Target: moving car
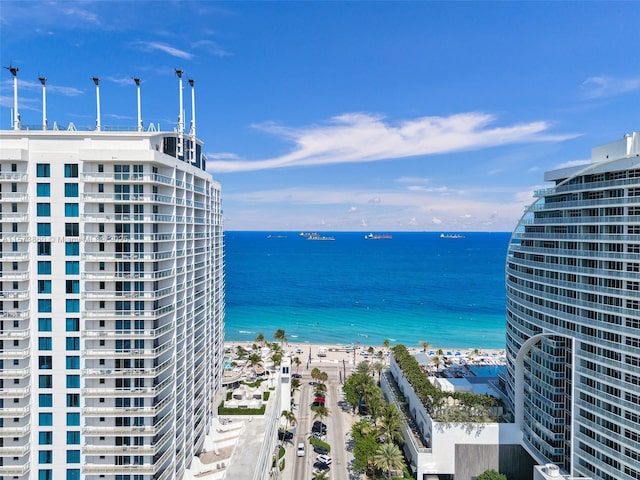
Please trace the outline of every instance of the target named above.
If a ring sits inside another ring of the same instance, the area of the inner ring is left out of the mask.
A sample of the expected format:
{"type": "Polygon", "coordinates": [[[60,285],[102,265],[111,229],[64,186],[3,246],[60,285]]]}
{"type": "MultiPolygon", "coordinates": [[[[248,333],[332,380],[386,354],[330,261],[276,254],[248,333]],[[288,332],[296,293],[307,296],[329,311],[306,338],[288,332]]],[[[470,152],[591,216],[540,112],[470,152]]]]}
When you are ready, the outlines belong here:
{"type": "Polygon", "coordinates": [[[298,443],[297,448],[297,455],[298,457],[302,457],[305,456],[305,447],[304,443],[298,443]]]}

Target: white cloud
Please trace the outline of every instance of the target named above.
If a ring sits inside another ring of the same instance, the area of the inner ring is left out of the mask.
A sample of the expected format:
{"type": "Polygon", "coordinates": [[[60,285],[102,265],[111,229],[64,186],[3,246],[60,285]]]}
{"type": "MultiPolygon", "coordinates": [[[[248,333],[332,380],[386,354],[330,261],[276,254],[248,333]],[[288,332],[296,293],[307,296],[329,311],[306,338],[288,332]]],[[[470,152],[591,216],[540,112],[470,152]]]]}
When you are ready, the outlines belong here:
{"type": "Polygon", "coordinates": [[[562,163],[555,167],[553,168],[555,169],[559,169],[573,167],[577,166],[588,165],[590,162],[589,158],[584,160],[575,160],[569,161],[562,163]]]}
{"type": "Polygon", "coordinates": [[[218,173],[330,164],[367,162],[481,149],[500,145],[529,142],[563,141],[576,135],[546,133],[550,126],[549,122],[541,121],[505,126],[490,126],[497,119],[491,114],[473,112],[457,114],[446,117],[422,117],[393,123],[386,121],[382,116],[355,112],[333,117],[327,124],[296,128],[282,126],[272,123],[258,125],[254,127],[293,143],[294,147],[291,152],[281,156],[262,160],[211,161],[211,170],[218,173]]]}
{"type": "Polygon", "coordinates": [[[347,213],[351,214],[357,212],[357,207],[353,206],[349,208],[347,213]]]}
{"type": "Polygon", "coordinates": [[[612,97],[632,91],[640,89],[640,77],[632,78],[615,78],[603,76],[595,76],[587,79],[582,83],[583,94],[586,99],[593,99],[607,97],[612,97]]]}
{"type": "Polygon", "coordinates": [[[361,219],[361,221],[360,226],[363,227],[368,227],[368,225],[365,219],[361,219]]]}
{"type": "Polygon", "coordinates": [[[442,220],[440,218],[434,217],[433,217],[431,221],[433,225],[438,225],[442,224],[442,220]]]}
{"type": "Polygon", "coordinates": [[[144,51],[155,50],[162,51],[172,56],[188,60],[193,58],[195,56],[190,53],[172,46],[166,44],[162,42],[152,41],[137,41],[133,42],[133,46],[139,48],[144,51]]]}
{"type": "Polygon", "coordinates": [[[233,55],[215,42],[210,40],[200,40],[191,44],[192,48],[201,49],[214,56],[221,57],[225,57],[233,55]]]}
{"type": "MultiPolygon", "coordinates": [[[[85,93],[83,91],[74,87],[69,87],[46,83],[46,87],[47,93],[52,93],[52,92],[61,94],[70,97],[82,95],[85,93]]],[[[28,90],[36,90],[40,91],[42,88],[42,84],[39,82],[27,80],[18,79],[18,87],[19,91],[23,89],[28,90]]],[[[13,80],[8,80],[4,83],[12,85],[13,80]]]]}

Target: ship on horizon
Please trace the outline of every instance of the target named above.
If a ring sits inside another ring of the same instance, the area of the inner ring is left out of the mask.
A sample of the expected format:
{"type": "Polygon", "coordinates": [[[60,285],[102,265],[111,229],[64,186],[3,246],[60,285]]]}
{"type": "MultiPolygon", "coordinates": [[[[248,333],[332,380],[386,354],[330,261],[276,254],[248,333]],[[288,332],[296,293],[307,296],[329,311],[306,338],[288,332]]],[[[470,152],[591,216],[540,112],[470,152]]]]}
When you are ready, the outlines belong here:
{"type": "Polygon", "coordinates": [[[376,234],[370,233],[368,234],[363,237],[367,240],[375,240],[390,239],[394,238],[389,234],[376,234]]]}
{"type": "Polygon", "coordinates": [[[461,234],[447,234],[441,233],[440,236],[440,238],[445,239],[461,239],[465,238],[465,236],[461,234]]]}

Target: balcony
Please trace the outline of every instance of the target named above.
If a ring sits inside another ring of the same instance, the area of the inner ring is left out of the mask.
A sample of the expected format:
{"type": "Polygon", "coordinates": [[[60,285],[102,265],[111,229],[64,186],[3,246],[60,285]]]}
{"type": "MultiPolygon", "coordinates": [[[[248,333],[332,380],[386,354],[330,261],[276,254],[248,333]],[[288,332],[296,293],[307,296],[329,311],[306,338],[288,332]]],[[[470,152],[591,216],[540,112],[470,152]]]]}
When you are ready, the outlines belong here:
{"type": "Polygon", "coordinates": [[[7,369],[3,368],[0,372],[0,378],[5,378],[20,379],[24,378],[29,377],[30,373],[30,369],[28,366],[22,369],[7,369]]]}

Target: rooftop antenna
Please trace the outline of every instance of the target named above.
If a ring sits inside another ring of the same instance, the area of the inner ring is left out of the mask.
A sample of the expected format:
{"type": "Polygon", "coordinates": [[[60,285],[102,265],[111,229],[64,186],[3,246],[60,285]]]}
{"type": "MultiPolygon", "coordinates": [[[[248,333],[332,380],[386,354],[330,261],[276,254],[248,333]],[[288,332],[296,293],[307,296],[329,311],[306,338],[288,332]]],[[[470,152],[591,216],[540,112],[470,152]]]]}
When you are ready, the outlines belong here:
{"type": "Polygon", "coordinates": [[[194,86],[195,82],[193,79],[188,79],[188,82],[191,87],[191,93],[192,115],[190,127],[191,145],[191,150],[190,159],[193,164],[196,160],[195,156],[196,136],[196,123],[195,100],[195,90],[194,86]]]}
{"type": "Polygon", "coordinates": [[[178,129],[178,138],[177,155],[180,159],[183,155],[183,140],[184,128],[183,105],[183,87],[182,80],[183,70],[175,69],[175,73],[179,79],[179,106],[178,129]]]}
{"type": "Polygon", "coordinates": [[[45,77],[39,77],[39,80],[42,86],[42,126],[43,130],[47,130],[48,129],[48,125],[46,111],[46,84],[47,78],[45,77]]]}
{"type": "Polygon", "coordinates": [[[14,103],[13,130],[20,130],[20,117],[18,109],[18,105],[17,82],[17,72],[20,70],[16,67],[13,67],[10,63],[9,67],[4,67],[13,75],[14,103]]]}
{"type": "Polygon", "coordinates": [[[96,87],[96,108],[97,106],[96,115],[96,131],[101,131],[100,114],[100,98],[99,85],[100,79],[97,77],[92,77],[92,79],[96,87]]]}
{"type": "Polygon", "coordinates": [[[141,82],[140,78],[138,78],[134,77],[133,79],[137,87],[137,130],[140,132],[144,131],[143,130],[143,125],[141,117],[141,101],[140,82],[141,82]]]}

